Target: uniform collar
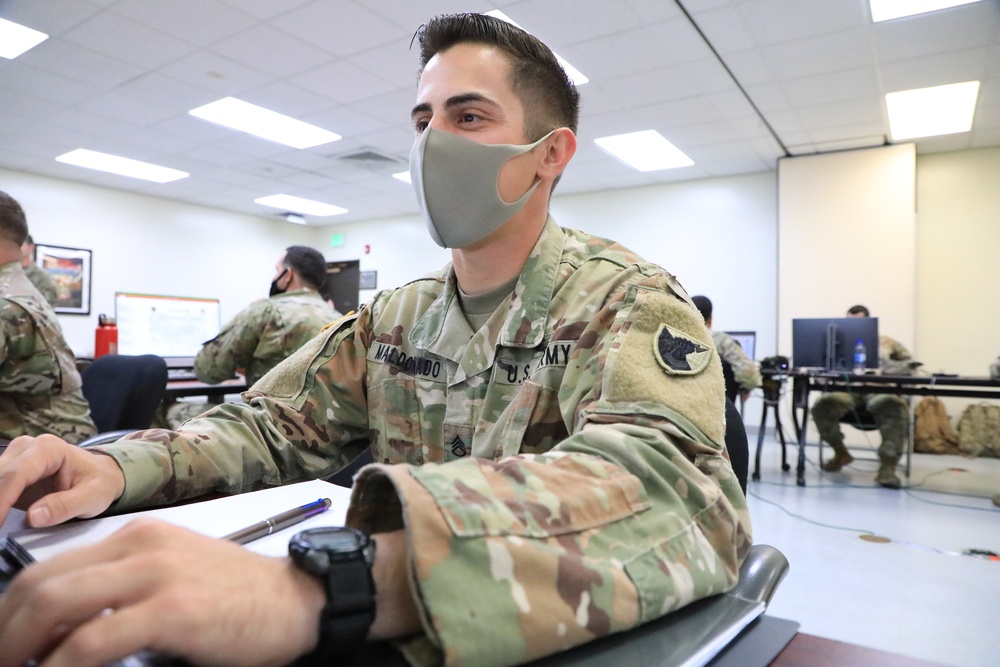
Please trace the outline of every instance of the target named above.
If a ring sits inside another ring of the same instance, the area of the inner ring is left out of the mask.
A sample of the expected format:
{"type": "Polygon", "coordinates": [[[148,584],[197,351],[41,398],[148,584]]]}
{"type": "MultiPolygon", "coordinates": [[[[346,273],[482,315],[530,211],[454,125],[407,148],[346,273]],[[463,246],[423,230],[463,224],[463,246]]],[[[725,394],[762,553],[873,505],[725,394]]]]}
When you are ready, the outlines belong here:
{"type": "Polygon", "coordinates": [[[409,339],[414,346],[460,362],[468,345],[485,344],[479,353],[487,355],[491,363],[495,346],[527,348],[537,347],[543,342],[550,305],[554,292],[566,236],[550,215],[535,245],[530,252],[513,290],[513,295],[506,303],[506,314],[494,341],[476,340],[483,331],[496,329],[489,321],[481,332],[471,332],[461,309],[457,291],[457,282],[453,266],[447,266],[443,289],[410,332],[409,339]],[[467,335],[461,337],[469,343],[456,349],[456,339],[443,333],[464,330],[467,335]]]}

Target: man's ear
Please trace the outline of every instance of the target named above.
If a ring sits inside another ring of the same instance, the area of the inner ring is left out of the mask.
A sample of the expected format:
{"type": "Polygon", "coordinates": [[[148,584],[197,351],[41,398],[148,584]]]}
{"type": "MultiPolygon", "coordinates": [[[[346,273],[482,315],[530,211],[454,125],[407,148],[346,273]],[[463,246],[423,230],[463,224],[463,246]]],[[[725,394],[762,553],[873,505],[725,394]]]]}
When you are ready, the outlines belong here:
{"type": "Polygon", "coordinates": [[[539,165],[537,175],[544,179],[549,178],[553,179],[561,174],[576,152],[577,142],[575,134],[568,128],[557,128],[543,145],[545,152],[539,165]]]}

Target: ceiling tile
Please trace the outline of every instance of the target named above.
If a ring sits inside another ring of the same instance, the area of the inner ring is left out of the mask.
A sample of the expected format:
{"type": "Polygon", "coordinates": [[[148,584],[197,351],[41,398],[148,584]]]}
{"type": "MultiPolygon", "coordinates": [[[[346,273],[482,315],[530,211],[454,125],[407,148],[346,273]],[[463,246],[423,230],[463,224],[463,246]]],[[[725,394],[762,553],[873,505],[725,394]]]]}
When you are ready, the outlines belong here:
{"type": "Polygon", "coordinates": [[[402,29],[355,2],[336,2],[318,1],[303,6],[273,19],[272,24],[284,31],[339,57],[347,57],[393,41],[406,45],[412,33],[402,29]]]}
{"type": "Polygon", "coordinates": [[[324,51],[302,41],[293,35],[268,25],[259,25],[215,44],[210,50],[253,69],[279,77],[288,76],[317,67],[328,61],[329,57],[324,51]]]}
{"type": "Polygon", "coordinates": [[[114,12],[157,31],[177,35],[183,35],[184,40],[202,47],[208,47],[218,41],[249,28],[257,23],[258,19],[233,7],[217,2],[205,2],[201,0],[123,0],[114,4],[114,12]]]}
{"type": "Polygon", "coordinates": [[[102,88],[112,87],[142,74],[143,68],[135,64],[124,62],[59,39],[50,39],[18,59],[19,64],[25,64],[59,76],[102,88]]]}
{"type": "Polygon", "coordinates": [[[162,32],[148,28],[135,22],[112,13],[105,12],[96,15],[63,34],[63,40],[100,54],[125,62],[145,68],[156,68],[195,50],[192,45],[162,32]]]}
{"type": "Polygon", "coordinates": [[[289,80],[305,89],[319,93],[340,104],[345,104],[375,97],[396,90],[397,86],[382,78],[346,61],[339,60],[291,77],[289,80]]]}

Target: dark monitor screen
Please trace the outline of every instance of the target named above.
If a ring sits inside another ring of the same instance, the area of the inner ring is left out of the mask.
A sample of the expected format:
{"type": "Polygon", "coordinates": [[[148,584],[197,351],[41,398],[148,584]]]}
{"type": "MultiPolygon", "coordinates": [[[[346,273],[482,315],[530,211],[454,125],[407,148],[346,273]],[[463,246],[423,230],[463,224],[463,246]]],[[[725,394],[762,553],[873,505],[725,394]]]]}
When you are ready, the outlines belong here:
{"type": "Polygon", "coordinates": [[[755,360],[755,346],[756,332],[752,331],[725,331],[729,335],[740,345],[747,357],[751,360],[755,360]]]}
{"type": "Polygon", "coordinates": [[[792,319],[792,365],[796,368],[819,368],[829,370],[853,370],[854,347],[859,339],[864,343],[866,350],[866,369],[878,369],[878,318],[866,317],[848,317],[846,318],[814,318],[792,319]]]}

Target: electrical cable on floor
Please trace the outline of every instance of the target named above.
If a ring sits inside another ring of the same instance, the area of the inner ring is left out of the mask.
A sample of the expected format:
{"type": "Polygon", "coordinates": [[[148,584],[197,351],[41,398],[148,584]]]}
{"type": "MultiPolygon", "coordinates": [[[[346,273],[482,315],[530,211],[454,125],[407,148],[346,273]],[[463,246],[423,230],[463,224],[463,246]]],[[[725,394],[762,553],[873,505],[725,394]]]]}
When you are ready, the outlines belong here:
{"type": "Polygon", "coordinates": [[[787,509],[779,503],[766,499],[754,492],[748,490],[747,495],[767,504],[772,505],[789,516],[806,522],[810,524],[825,528],[874,536],[874,532],[869,530],[842,526],[838,526],[831,524],[822,523],[794,513],[787,509]]]}

